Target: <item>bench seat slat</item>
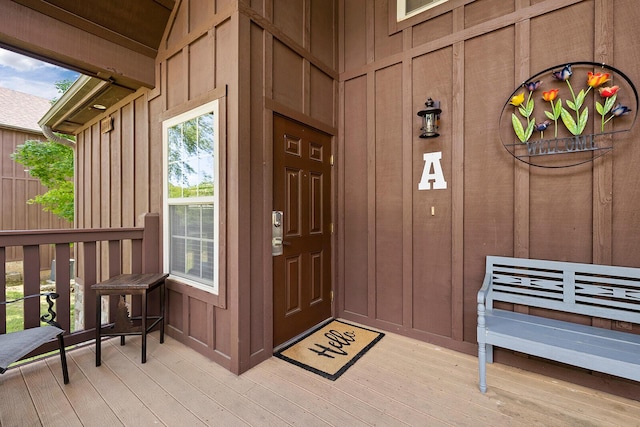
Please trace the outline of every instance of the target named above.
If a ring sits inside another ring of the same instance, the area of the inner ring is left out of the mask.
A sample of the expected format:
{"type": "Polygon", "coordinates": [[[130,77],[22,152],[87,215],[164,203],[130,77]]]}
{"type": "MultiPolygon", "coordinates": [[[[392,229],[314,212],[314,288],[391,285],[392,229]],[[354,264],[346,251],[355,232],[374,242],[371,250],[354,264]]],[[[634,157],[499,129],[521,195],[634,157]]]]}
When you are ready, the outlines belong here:
{"type": "Polygon", "coordinates": [[[640,381],[640,336],[626,333],[523,314],[498,310],[493,310],[492,314],[487,314],[486,321],[487,326],[486,343],[513,350],[593,370],[640,381]]]}
{"type": "MultiPolygon", "coordinates": [[[[496,323],[509,321],[527,323],[549,328],[558,328],[578,334],[592,335],[608,339],[630,342],[640,346],[640,335],[634,334],[586,325],[554,319],[527,314],[498,309],[494,309],[486,314],[488,329],[489,327],[489,319],[495,319],[496,323]]],[[[637,356],[640,363],[640,352],[637,356]]],[[[490,333],[494,332],[490,328],[490,333]]]]}
{"type": "Polygon", "coordinates": [[[486,319],[488,344],[494,335],[517,335],[525,339],[536,342],[541,341],[552,342],[554,346],[570,348],[580,348],[589,353],[608,355],[617,359],[626,359],[640,363],[640,336],[612,330],[525,314],[501,310],[493,310],[492,314],[488,313],[486,319]]]}

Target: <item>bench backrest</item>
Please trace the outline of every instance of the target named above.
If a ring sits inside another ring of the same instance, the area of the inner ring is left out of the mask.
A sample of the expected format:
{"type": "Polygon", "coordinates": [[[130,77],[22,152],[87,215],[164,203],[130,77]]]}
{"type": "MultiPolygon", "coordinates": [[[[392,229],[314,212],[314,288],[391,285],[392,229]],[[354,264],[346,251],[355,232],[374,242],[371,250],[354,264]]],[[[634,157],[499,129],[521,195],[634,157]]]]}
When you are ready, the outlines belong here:
{"type": "Polygon", "coordinates": [[[486,257],[486,273],[492,282],[487,298],[487,308],[492,308],[492,301],[499,301],[544,308],[615,320],[640,323],[640,268],[636,268],[517,258],[490,256],[486,257]]]}

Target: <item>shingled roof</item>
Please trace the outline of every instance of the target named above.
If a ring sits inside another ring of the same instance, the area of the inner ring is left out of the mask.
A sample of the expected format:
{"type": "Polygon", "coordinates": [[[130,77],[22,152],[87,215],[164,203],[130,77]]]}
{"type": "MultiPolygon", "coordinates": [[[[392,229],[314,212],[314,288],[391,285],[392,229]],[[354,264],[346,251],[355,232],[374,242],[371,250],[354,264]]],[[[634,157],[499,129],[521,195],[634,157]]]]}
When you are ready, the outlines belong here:
{"type": "Polygon", "coordinates": [[[42,132],[37,122],[45,115],[45,113],[50,109],[51,105],[48,99],[0,87],[0,127],[11,128],[21,130],[41,133],[42,132]]]}

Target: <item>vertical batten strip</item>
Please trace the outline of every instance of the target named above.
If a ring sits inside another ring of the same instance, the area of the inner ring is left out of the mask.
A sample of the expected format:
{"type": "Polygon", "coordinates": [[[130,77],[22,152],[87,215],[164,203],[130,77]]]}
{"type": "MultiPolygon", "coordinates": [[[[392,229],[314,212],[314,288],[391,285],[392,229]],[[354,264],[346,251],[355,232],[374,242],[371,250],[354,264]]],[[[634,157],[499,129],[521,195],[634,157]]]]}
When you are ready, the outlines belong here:
{"type": "MultiPolygon", "coordinates": [[[[530,207],[529,203],[530,195],[530,165],[514,160],[514,244],[513,251],[515,257],[528,258],[530,245],[529,239],[530,233],[530,207]]],[[[518,84],[522,82],[530,76],[530,47],[531,41],[530,20],[526,19],[515,24],[515,45],[516,49],[514,61],[515,66],[514,75],[515,82],[514,87],[518,84]]],[[[530,5],[530,0],[517,0],[516,5],[517,10],[525,8],[530,5]]]]}
{"type": "MultiPolygon", "coordinates": [[[[453,44],[452,73],[452,98],[451,115],[452,119],[451,155],[452,175],[450,180],[451,184],[451,237],[452,241],[451,278],[451,335],[453,339],[461,341],[464,339],[464,221],[464,143],[465,137],[464,128],[465,72],[465,42],[461,41],[453,44]]],[[[453,32],[461,31],[464,27],[464,7],[459,7],[453,10],[453,32]]]]}
{"type": "MultiPolygon", "coordinates": [[[[613,177],[613,155],[606,155],[594,160],[593,185],[593,263],[610,265],[612,261],[612,226],[613,222],[612,213],[613,177]]],[[[613,25],[613,0],[597,0],[593,3],[595,8],[594,57],[595,61],[609,64],[613,62],[613,42],[614,38],[613,25]]]]}
{"type": "MultiPolygon", "coordinates": [[[[405,329],[413,329],[413,197],[413,166],[414,160],[412,156],[415,139],[413,99],[412,58],[406,55],[402,63],[402,115],[403,119],[402,130],[402,166],[402,199],[403,203],[402,210],[402,288],[403,292],[402,301],[402,322],[405,329]]],[[[413,34],[412,27],[403,30],[403,50],[407,51],[411,48],[413,34]]]]}
{"type": "MultiPolygon", "coordinates": [[[[613,233],[613,162],[614,156],[610,154],[594,160],[593,164],[592,205],[593,211],[592,252],[592,263],[603,264],[609,265],[613,263],[613,243],[612,239],[613,233]]],[[[614,13],[614,0],[595,0],[594,5],[595,24],[594,29],[594,61],[611,64],[614,59],[614,31],[613,27],[614,13]]],[[[612,321],[607,319],[593,318],[592,325],[597,327],[606,328],[612,328],[612,321]]],[[[612,134],[607,138],[613,138],[612,134]]]]}
{"type": "Polygon", "coordinates": [[[376,143],[375,120],[376,114],[375,105],[375,71],[371,71],[367,73],[367,110],[366,114],[367,134],[367,228],[367,236],[367,281],[368,285],[367,308],[367,316],[371,319],[376,319],[376,300],[377,296],[376,287],[376,181],[376,143]]]}

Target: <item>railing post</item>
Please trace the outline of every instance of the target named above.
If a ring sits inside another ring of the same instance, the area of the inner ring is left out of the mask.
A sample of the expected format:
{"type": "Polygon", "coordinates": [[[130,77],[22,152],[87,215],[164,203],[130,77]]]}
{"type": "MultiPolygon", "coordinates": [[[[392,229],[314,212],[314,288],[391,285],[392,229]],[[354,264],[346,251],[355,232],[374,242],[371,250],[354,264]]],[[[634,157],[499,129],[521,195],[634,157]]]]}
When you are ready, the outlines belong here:
{"type": "Polygon", "coordinates": [[[82,286],[83,286],[83,294],[82,301],[84,309],[84,329],[89,330],[95,327],[95,318],[96,308],[94,303],[95,299],[95,291],[90,287],[96,283],[97,276],[96,265],[96,242],[84,242],[83,244],[84,274],[82,286]]]}
{"type": "MultiPolygon", "coordinates": [[[[0,247],[0,301],[7,301],[6,294],[6,253],[4,247],[0,247]]],[[[6,333],[6,305],[0,305],[0,334],[6,333]]]]}
{"type": "Polygon", "coordinates": [[[143,222],[144,231],[143,231],[142,254],[142,273],[156,273],[161,272],[161,255],[160,228],[159,213],[148,213],[144,215],[143,222]]]}
{"type": "MultiPolygon", "coordinates": [[[[26,245],[22,247],[24,259],[23,264],[24,295],[40,294],[40,252],[39,245],[26,245]]],[[[36,298],[32,298],[24,301],[24,329],[40,326],[40,301],[36,298]]]]}
{"type": "MultiPolygon", "coordinates": [[[[113,277],[122,273],[121,240],[115,240],[113,241],[108,241],[108,278],[113,277]]],[[[115,321],[119,300],[120,297],[111,295],[107,297],[109,302],[109,321],[111,322],[115,321]]]]}
{"type": "Polygon", "coordinates": [[[63,329],[67,331],[67,334],[71,333],[70,318],[70,281],[71,277],[70,266],[70,244],[55,244],[55,259],[57,260],[55,270],[55,287],[56,291],[60,296],[56,300],[56,311],[58,314],[58,321],[63,329]]]}

